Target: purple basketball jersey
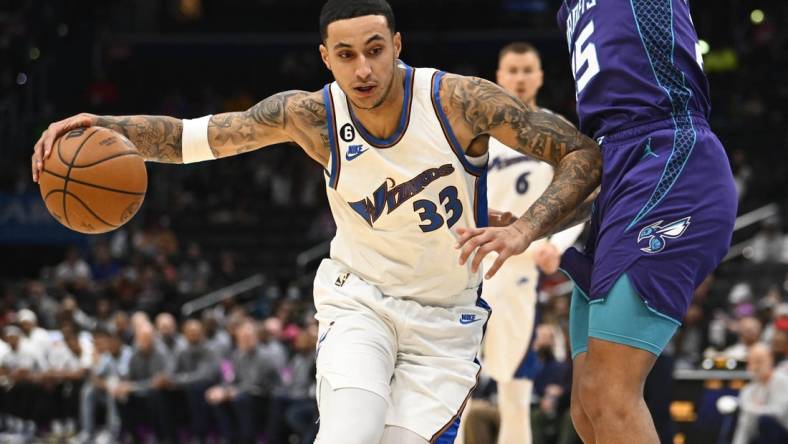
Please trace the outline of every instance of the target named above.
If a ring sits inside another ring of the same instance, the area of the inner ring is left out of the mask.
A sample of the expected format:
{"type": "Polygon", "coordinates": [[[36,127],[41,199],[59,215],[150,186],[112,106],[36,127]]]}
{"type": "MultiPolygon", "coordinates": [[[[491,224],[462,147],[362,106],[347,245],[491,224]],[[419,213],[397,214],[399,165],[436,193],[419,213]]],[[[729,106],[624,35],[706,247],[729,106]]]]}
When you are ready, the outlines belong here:
{"type": "Polygon", "coordinates": [[[558,14],[559,27],[566,33],[573,73],[576,82],[577,108],[582,132],[595,138],[641,123],[672,116],[677,119],[677,127],[687,122],[690,115],[707,119],[710,107],[707,79],[703,71],[697,36],[691,18],[687,0],[565,0],[558,14]]]}

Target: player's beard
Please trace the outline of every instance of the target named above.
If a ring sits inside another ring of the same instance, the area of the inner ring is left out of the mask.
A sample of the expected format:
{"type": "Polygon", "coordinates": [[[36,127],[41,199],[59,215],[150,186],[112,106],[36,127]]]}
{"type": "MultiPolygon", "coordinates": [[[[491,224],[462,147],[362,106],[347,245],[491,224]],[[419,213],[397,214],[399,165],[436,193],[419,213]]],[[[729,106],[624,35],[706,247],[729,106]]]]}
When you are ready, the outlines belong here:
{"type": "MultiPolygon", "coordinates": [[[[387,86],[381,98],[371,106],[367,107],[359,106],[357,103],[353,102],[353,104],[356,108],[367,111],[375,109],[381,106],[385,102],[389,95],[393,86],[396,75],[396,71],[392,71],[393,73],[387,86]]],[[[397,66],[396,60],[393,60],[393,70],[399,69],[397,66]]]]}

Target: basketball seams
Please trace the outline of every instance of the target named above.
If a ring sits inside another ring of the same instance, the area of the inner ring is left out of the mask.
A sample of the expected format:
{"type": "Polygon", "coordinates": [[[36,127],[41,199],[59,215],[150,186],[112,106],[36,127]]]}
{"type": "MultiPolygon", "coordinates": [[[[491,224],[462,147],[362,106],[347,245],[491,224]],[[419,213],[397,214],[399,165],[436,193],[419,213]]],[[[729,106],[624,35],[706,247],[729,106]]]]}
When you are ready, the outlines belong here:
{"type": "Polygon", "coordinates": [[[77,169],[92,167],[106,161],[120,157],[132,155],[141,156],[137,151],[127,151],[125,152],[117,153],[108,157],[92,162],[88,164],[78,165],[68,165],[72,168],[77,169]]]}
{"type": "MultiPolygon", "coordinates": [[[[78,179],[70,178],[69,177],[69,181],[82,185],[103,190],[113,192],[130,195],[143,196],[147,193],[144,192],[136,192],[124,190],[117,189],[83,181],[78,179]]],[[[66,179],[66,177],[53,172],[48,170],[44,168],[43,172],[62,179],[66,179]]]]}
{"type": "Polygon", "coordinates": [[[102,223],[114,229],[119,227],[119,225],[114,225],[106,221],[93,211],[77,194],[66,191],[67,190],[55,189],[57,190],[51,190],[44,198],[45,203],[50,195],[58,193],[63,193],[65,199],[66,197],[70,197],[74,199],[79,203],[97,220],[102,223]]]}
{"type": "MultiPolygon", "coordinates": [[[[68,192],[67,189],[73,163],[75,162],[81,150],[89,139],[99,131],[99,129],[97,129],[84,138],[76,150],[71,162],[65,162],[63,163],[69,166],[64,179],[63,190],[63,213],[67,225],[71,226],[68,216],[67,208],[66,204],[68,192]]],[[[61,160],[63,160],[60,152],[60,144],[58,147],[58,155],[61,156],[61,160]]],[[[88,207],[88,211],[93,212],[88,207]]],[[[83,205],[85,205],[83,201],[83,205]]]]}
{"type": "Polygon", "coordinates": [[[69,193],[64,191],[64,195],[67,195],[74,199],[78,202],[94,217],[99,221],[104,224],[114,229],[119,226],[110,223],[106,221],[97,214],[77,195],[73,193],[69,193]]]}
{"type": "Polygon", "coordinates": [[[56,151],[61,162],[62,163],[67,166],[71,166],[69,164],[64,158],[62,154],[61,149],[62,142],[65,137],[65,135],[61,137],[60,137],[57,142],[57,146],[56,151]]]}

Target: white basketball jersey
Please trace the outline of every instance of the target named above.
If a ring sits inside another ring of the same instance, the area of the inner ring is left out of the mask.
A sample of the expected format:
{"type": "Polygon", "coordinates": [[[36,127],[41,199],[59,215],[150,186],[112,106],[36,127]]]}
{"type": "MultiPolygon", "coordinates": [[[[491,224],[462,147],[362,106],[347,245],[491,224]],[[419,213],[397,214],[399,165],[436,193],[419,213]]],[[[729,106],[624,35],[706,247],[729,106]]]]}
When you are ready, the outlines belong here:
{"type": "Polygon", "coordinates": [[[486,182],[486,158],[478,168],[464,155],[441,107],[439,86],[444,73],[428,68],[412,68],[405,65],[404,103],[397,130],[385,141],[372,136],[354,116],[348,100],[336,82],[326,85],[323,92],[327,110],[331,151],[327,188],[328,199],[337,227],[337,232],[331,244],[331,258],[344,265],[355,274],[377,287],[386,296],[414,300],[426,305],[450,306],[475,302],[462,299],[472,293],[463,290],[477,287],[481,281],[481,272],[470,272],[470,261],[463,266],[458,265],[459,251],[454,248],[457,240],[454,230],[460,227],[487,226],[486,182]]]}

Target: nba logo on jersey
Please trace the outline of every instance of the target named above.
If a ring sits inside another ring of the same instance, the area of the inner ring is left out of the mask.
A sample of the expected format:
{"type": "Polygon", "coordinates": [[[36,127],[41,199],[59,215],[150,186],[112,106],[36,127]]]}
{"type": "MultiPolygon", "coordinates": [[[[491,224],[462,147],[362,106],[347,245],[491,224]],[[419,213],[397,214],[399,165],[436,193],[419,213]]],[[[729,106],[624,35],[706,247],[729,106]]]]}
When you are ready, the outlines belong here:
{"type": "Polygon", "coordinates": [[[341,273],[337,278],[335,282],[335,286],[340,287],[344,285],[350,274],[351,273],[346,272],[345,273],[341,273]]]}

